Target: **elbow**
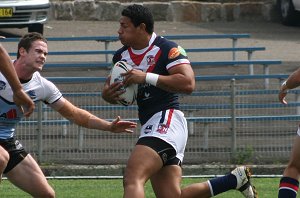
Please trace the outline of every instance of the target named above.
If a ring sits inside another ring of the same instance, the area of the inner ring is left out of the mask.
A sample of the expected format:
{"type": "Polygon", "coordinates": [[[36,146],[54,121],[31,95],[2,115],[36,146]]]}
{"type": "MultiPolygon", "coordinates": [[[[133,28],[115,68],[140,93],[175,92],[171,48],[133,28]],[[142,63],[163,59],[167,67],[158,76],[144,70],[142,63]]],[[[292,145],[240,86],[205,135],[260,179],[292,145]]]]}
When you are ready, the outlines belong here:
{"type": "Polygon", "coordinates": [[[185,84],[186,84],[184,93],[190,95],[188,94],[193,94],[191,93],[195,90],[196,80],[195,82],[195,78],[194,76],[190,76],[192,77],[188,78],[185,84]]]}
{"type": "Polygon", "coordinates": [[[185,94],[192,94],[192,93],[194,90],[194,88],[190,87],[185,90],[185,94]]]}
{"type": "Polygon", "coordinates": [[[188,84],[187,85],[184,90],[184,93],[187,94],[192,94],[192,93],[195,89],[195,82],[194,81],[188,84]]]}

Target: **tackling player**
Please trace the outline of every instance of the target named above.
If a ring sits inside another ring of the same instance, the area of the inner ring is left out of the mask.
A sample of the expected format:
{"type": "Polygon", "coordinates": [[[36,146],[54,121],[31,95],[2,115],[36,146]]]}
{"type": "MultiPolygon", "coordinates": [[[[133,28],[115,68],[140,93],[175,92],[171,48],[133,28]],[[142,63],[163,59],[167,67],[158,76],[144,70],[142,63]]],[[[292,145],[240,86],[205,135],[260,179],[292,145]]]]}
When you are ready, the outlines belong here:
{"type": "Polygon", "coordinates": [[[4,75],[12,89],[13,93],[13,99],[15,103],[24,114],[24,116],[30,116],[34,109],[34,103],[24,91],[15,71],[15,70],[8,54],[1,44],[0,45],[0,72],[4,75]]]}
{"type": "MultiPolygon", "coordinates": [[[[58,112],[64,117],[78,125],[88,128],[119,133],[125,132],[132,133],[131,128],[136,128],[136,123],[127,121],[121,121],[119,115],[112,123],[99,118],[85,110],[79,108],[75,106],[62,96],[62,94],[54,84],[43,77],[39,73],[42,69],[45,63],[48,52],[47,40],[40,33],[28,33],[21,38],[18,45],[17,59],[13,63],[17,74],[22,84],[24,91],[35,101],[42,101],[58,112]]],[[[21,119],[23,115],[16,106],[17,105],[13,102],[12,89],[7,82],[9,81],[0,73],[0,125],[0,155],[1,159],[0,166],[0,172],[6,174],[8,180],[18,187],[34,197],[52,198],[55,197],[55,192],[48,183],[43,173],[37,163],[31,155],[27,153],[19,141],[15,137],[15,126],[21,119]]]]}

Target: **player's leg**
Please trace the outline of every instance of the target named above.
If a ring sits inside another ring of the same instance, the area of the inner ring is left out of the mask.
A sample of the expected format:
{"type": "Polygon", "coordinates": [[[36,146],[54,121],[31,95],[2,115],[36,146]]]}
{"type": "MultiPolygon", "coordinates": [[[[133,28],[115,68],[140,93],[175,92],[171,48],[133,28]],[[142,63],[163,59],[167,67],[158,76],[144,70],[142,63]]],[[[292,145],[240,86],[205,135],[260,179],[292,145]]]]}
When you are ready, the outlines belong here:
{"type": "Polygon", "coordinates": [[[183,194],[185,198],[189,197],[211,197],[228,191],[234,189],[238,190],[242,193],[244,197],[249,198],[257,198],[257,194],[255,189],[250,182],[250,178],[251,174],[249,169],[245,166],[241,166],[236,168],[228,174],[224,176],[218,177],[211,179],[206,182],[193,184],[188,186],[181,190],[183,191],[182,195],[183,194]]]}
{"type": "Polygon", "coordinates": [[[150,178],[153,190],[155,192],[156,198],[168,198],[172,197],[173,198],[179,198],[181,194],[181,188],[180,186],[181,182],[182,170],[180,166],[176,165],[168,165],[170,166],[165,166],[150,178]]]}
{"type": "Polygon", "coordinates": [[[205,198],[212,197],[212,193],[208,182],[206,181],[207,182],[196,183],[189,185],[182,189],[182,198],[199,198],[197,197],[205,198]]]}
{"type": "Polygon", "coordinates": [[[2,179],[2,174],[4,171],[6,167],[9,160],[9,154],[1,145],[0,148],[0,183],[2,179]]]}
{"type": "Polygon", "coordinates": [[[145,197],[144,192],[144,186],[146,182],[150,177],[152,175],[159,170],[162,166],[162,162],[160,156],[151,148],[147,146],[143,145],[136,145],[130,156],[126,167],[124,176],[123,180],[124,192],[124,198],[141,198],[145,197]]]}
{"type": "Polygon", "coordinates": [[[170,165],[172,166],[167,166],[163,167],[160,171],[151,177],[151,184],[157,198],[170,198],[168,197],[177,198],[200,198],[198,197],[204,198],[211,197],[211,194],[209,186],[207,182],[197,183],[188,186],[188,187],[181,189],[181,184],[182,170],[180,166],[174,165],[170,165]]]}
{"type": "Polygon", "coordinates": [[[284,171],[283,176],[280,181],[279,188],[278,198],[294,198],[297,196],[297,192],[299,187],[300,169],[300,136],[299,132],[300,130],[298,128],[298,135],[296,136],[292,150],[290,159],[288,164],[284,171]]]}
{"type": "Polygon", "coordinates": [[[38,165],[31,155],[28,154],[22,161],[6,174],[7,178],[15,185],[26,192],[30,194],[34,197],[40,197],[51,198],[55,197],[55,193],[51,186],[48,183],[43,173],[38,165]]]}
{"type": "Polygon", "coordinates": [[[55,193],[51,186],[48,183],[43,173],[37,163],[32,157],[32,156],[28,154],[25,158],[12,169],[6,173],[7,178],[16,186],[28,193],[34,197],[53,198],[55,197],[55,193]]]}
{"type": "Polygon", "coordinates": [[[233,189],[240,190],[244,197],[249,198],[256,198],[257,196],[255,190],[251,184],[249,178],[248,171],[245,166],[238,167],[231,172],[231,173],[221,177],[217,177],[205,182],[202,182],[189,185],[185,187],[180,190],[181,174],[181,167],[172,165],[174,166],[166,166],[157,173],[151,177],[151,182],[157,198],[162,198],[175,197],[188,198],[199,198],[197,197],[206,198],[211,197],[233,189]]]}

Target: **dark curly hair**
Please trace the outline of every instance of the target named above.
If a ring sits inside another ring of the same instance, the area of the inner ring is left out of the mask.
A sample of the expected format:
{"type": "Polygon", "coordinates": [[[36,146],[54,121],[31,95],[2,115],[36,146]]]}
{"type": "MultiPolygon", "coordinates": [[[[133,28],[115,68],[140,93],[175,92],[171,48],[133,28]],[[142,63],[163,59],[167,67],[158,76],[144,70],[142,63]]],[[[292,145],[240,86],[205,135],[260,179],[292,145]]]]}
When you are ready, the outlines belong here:
{"type": "Polygon", "coordinates": [[[152,34],[154,30],[154,21],[153,16],[150,10],[147,8],[141,5],[135,4],[131,5],[130,5],[123,10],[121,14],[123,15],[121,16],[125,16],[129,18],[130,18],[135,27],[139,26],[142,22],[143,23],[146,25],[146,31],[150,34],[152,34]]]}

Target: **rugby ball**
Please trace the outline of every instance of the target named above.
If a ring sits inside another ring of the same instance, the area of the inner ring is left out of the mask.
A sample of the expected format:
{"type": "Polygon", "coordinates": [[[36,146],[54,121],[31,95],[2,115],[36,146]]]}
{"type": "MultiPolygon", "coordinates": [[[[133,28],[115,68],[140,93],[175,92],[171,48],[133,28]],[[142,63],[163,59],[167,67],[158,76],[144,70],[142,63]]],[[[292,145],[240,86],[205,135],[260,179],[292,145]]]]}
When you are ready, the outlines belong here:
{"type": "MultiPolygon", "coordinates": [[[[111,77],[110,81],[110,85],[114,83],[115,82],[122,82],[124,78],[124,77],[120,75],[129,71],[132,69],[132,66],[128,64],[124,61],[119,61],[115,63],[115,64],[112,68],[110,73],[111,77]]],[[[118,101],[118,103],[123,105],[126,106],[131,105],[135,102],[137,91],[137,84],[133,84],[129,86],[124,87],[126,86],[121,87],[121,90],[125,90],[125,92],[121,95],[120,96],[121,100],[118,101]]]]}

